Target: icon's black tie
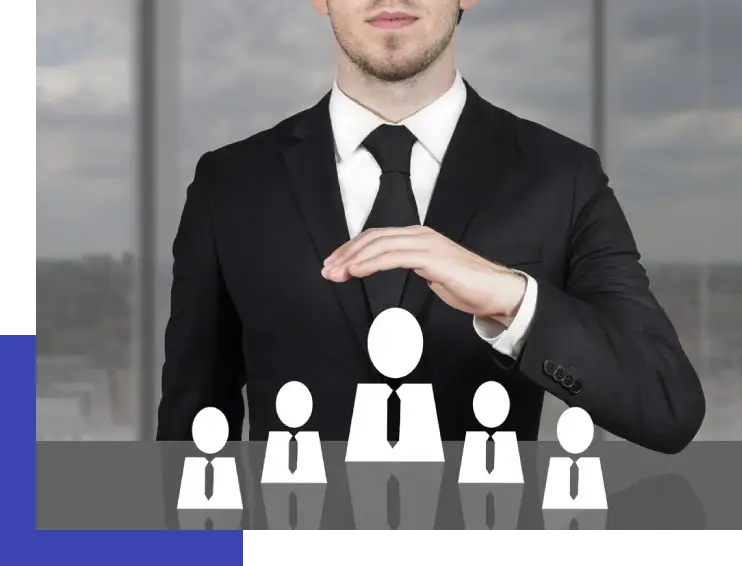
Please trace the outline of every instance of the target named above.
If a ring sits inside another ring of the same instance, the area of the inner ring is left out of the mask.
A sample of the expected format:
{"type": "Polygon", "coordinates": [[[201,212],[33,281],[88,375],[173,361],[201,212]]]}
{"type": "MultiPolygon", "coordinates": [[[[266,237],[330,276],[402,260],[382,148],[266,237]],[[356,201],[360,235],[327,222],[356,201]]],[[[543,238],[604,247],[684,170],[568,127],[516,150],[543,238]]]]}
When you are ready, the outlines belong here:
{"type": "Polygon", "coordinates": [[[396,387],[393,387],[390,395],[387,400],[387,439],[391,447],[393,448],[399,440],[400,432],[400,423],[401,401],[396,387]]]}
{"type": "MultiPolygon", "coordinates": [[[[364,226],[364,230],[369,228],[400,227],[419,225],[420,219],[410,179],[410,164],[412,151],[416,138],[405,126],[385,124],[380,126],[365,139],[363,144],[373,156],[381,169],[380,186],[371,211],[364,226]]],[[[404,268],[376,272],[362,279],[373,317],[388,308],[400,306],[402,294],[409,270],[404,268]]]]}
{"type": "Polygon", "coordinates": [[[492,434],[488,432],[488,437],[486,441],[486,451],[485,467],[488,474],[494,470],[495,460],[495,443],[492,434]]]}
{"type": "Polygon", "coordinates": [[[574,501],[578,494],[579,478],[579,469],[576,462],[572,462],[570,466],[570,495],[574,501]]]}
{"type": "Polygon", "coordinates": [[[208,461],[205,467],[205,496],[207,500],[210,500],[213,494],[214,482],[214,468],[212,462],[208,461]]]}
{"type": "Polygon", "coordinates": [[[289,441],[288,452],[288,466],[289,470],[292,474],[296,471],[298,462],[298,444],[295,433],[294,435],[293,433],[289,441]]]}

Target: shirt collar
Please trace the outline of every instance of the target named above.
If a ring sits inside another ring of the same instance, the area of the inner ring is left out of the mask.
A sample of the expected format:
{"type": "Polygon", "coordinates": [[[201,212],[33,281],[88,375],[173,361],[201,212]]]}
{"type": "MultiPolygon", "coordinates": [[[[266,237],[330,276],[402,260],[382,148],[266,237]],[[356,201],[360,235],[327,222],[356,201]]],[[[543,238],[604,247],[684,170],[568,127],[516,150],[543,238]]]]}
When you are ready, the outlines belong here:
{"type": "MultiPolygon", "coordinates": [[[[406,126],[426,149],[440,164],[446,151],[466,101],[466,88],[461,75],[457,70],[453,84],[443,95],[411,116],[398,123],[406,126]]],[[[358,148],[369,134],[380,125],[388,122],[350,98],[341,90],[335,81],[332,90],[329,105],[331,119],[337,155],[341,161],[351,156],[358,148]]]]}

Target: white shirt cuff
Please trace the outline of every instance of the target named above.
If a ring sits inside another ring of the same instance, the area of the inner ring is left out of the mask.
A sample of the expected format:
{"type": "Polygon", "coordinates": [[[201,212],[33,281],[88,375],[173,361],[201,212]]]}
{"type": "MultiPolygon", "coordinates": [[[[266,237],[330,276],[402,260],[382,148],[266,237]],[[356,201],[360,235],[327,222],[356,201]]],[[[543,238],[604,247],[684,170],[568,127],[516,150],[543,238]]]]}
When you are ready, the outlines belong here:
{"type": "Polygon", "coordinates": [[[473,326],[479,337],[487,342],[500,353],[514,359],[518,357],[525,342],[536,308],[538,289],[537,281],[529,275],[518,270],[513,270],[527,277],[527,282],[525,294],[517,313],[511,325],[507,328],[500,322],[488,317],[474,317],[473,326]]]}

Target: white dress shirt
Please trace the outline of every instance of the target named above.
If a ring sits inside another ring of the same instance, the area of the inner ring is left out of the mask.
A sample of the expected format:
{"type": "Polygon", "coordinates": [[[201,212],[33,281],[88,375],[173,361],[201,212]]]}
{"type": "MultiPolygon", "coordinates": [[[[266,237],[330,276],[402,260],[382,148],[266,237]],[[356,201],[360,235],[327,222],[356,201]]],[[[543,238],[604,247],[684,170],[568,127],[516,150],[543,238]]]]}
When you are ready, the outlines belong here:
{"type": "MultiPolygon", "coordinates": [[[[371,154],[362,144],[366,137],[380,125],[388,122],[348,97],[334,82],[329,107],[335,144],[337,171],[348,230],[351,239],[360,233],[371,210],[380,185],[381,169],[371,154]]],[[[450,89],[433,102],[397,124],[406,126],[417,139],[412,150],[410,169],[411,183],[422,225],[423,224],[444,156],[466,101],[466,87],[458,71],[450,89]]],[[[537,295],[537,282],[527,274],[519,271],[527,278],[526,292],[518,312],[508,329],[498,321],[484,317],[474,317],[473,326],[476,333],[499,352],[512,358],[518,358],[535,311],[537,295]]]]}

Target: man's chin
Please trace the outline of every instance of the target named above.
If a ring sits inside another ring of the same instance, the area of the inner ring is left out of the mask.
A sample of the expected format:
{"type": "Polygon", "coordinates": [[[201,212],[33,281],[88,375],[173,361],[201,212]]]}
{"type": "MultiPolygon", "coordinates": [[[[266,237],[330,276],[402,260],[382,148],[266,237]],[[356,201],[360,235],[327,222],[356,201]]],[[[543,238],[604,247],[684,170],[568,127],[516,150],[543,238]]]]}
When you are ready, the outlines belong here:
{"type": "Polygon", "coordinates": [[[406,80],[414,76],[420,72],[421,68],[418,66],[410,66],[408,62],[407,64],[393,65],[367,65],[367,68],[373,76],[380,80],[391,82],[397,82],[406,80]]]}

